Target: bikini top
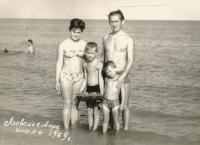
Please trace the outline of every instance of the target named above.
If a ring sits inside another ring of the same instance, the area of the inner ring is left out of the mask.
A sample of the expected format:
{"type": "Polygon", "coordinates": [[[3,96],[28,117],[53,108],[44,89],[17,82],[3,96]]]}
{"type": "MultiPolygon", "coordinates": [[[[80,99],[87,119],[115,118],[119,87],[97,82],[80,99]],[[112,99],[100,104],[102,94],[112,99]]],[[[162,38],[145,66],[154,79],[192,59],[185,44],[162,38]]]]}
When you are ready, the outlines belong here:
{"type": "Polygon", "coordinates": [[[77,57],[81,57],[81,59],[84,55],[84,52],[81,50],[68,50],[70,51],[65,51],[65,52],[64,56],[68,58],[71,58],[76,56],[77,57]]]}

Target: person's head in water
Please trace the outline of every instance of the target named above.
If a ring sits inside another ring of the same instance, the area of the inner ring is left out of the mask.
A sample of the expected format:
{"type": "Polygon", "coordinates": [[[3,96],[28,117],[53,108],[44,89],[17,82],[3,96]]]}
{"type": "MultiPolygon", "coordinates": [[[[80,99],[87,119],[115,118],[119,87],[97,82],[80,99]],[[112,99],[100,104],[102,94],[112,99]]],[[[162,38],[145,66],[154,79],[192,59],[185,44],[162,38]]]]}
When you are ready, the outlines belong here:
{"type": "Polygon", "coordinates": [[[117,32],[121,30],[123,25],[125,21],[125,19],[123,13],[119,10],[115,11],[113,11],[109,13],[108,17],[111,28],[113,31],[113,32],[117,32]]]}
{"type": "Polygon", "coordinates": [[[6,48],[4,49],[5,53],[8,53],[9,50],[6,48]]]}
{"type": "Polygon", "coordinates": [[[33,42],[30,38],[28,41],[28,42],[29,47],[32,43],[33,45],[33,42]]]}
{"type": "Polygon", "coordinates": [[[85,28],[85,24],[84,21],[83,21],[80,19],[72,19],[70,22],[69,30],[70,32],[70,38],[74,41],[78,41],[80,38],[81,34],[85,28]]]}

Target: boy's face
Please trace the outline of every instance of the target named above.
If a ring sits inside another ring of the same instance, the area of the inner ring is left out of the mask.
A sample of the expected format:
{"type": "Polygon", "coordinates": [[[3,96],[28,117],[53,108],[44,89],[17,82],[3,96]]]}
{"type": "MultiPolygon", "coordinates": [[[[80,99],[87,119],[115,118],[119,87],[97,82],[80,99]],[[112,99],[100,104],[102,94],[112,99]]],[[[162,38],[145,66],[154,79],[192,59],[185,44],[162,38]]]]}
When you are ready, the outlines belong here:
{"type": "Polygon", "coordinates": [[[96,49],[97,48],[93,48],[91,49],[86,51],[85,55],[86,59],[90,60],[88,61],[93,61],[96,57],[97,54],[96,49]]]}
{"type": "Polygon", "coordinates": [[[106,75],[111,78],[115,77],[116,73],[116,70],[114,66],[114,68],[111,66],[110,66],[106,69],[108,70],[105,70],[106,75]]]}

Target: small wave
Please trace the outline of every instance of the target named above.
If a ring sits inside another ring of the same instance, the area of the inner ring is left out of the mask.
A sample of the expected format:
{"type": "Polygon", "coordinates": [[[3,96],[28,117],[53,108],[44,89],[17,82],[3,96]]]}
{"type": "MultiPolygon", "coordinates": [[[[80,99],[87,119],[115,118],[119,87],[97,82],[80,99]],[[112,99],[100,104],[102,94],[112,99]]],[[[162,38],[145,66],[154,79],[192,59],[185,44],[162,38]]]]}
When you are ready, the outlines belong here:
{"type": "Polygon", "coordinates": [[[177,118],[183,119],[194,120],[200,120],[200,116],[177,116],[170,114],[164,114],[160,112],[146,111],[136,111],[138,112],[134,113],[134,116],[141,117],[147,117],[162,118],[172,118],[176,119],[177,118]]]}

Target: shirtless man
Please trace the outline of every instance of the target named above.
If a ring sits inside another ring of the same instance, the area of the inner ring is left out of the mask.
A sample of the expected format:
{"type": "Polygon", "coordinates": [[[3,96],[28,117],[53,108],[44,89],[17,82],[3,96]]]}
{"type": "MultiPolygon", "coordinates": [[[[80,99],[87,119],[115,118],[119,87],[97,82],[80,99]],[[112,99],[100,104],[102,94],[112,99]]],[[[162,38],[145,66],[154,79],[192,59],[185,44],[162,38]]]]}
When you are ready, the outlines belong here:
{"type": "Polygon", "coordinates": [[[28,41],[28,46],[29,46],[26,52],[26,53],[30,52],[28,53],[35,53],[35,48],[33,44],[33,42],[30,38],[28,41]]]}
{"type": "Polygon", "coordinates": [[[108,17],[110,26],[111,26],[112,32],[103,37],[103,47],[104,63],[108,61],[113,61],[116,65],[119,71],[119,75],[118,82],[116,87],[120,88],[124,81],[125,87],[125,92],[124,109],[122,112],[122,116],[123,126],[124,130],[128,130],[130,118],[129,102],[130,84],[130,79],[128,75],[132,67],[133,62],[134,48],[134,43],[132,38],[122,30],[122,27],[125,21],[123,14],[120,10],[115,11],[111,12],[110,13],[108,17]]]}

